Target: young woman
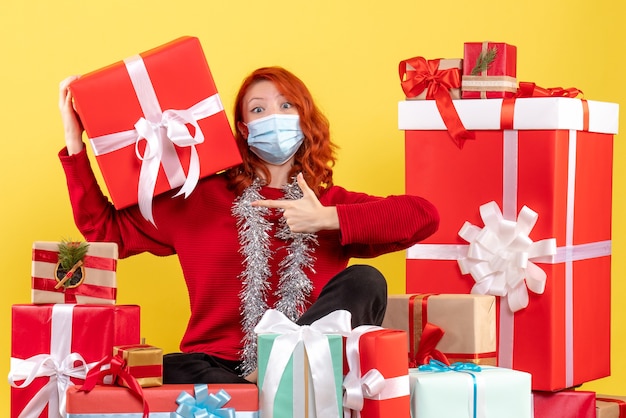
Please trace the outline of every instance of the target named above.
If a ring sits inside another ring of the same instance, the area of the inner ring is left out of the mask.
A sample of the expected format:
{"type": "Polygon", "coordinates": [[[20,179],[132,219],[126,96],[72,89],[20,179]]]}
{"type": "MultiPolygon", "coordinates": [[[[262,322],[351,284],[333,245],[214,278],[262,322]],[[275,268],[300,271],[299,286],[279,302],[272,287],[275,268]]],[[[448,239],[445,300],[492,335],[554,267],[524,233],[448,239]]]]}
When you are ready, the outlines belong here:
{"type": "Polygon", "coordinates": [[[330,139],[328,122],[316,106],[310,93],[301,80],[283,68],[269,67],[256,70],[244,80],[235,102],[235,135],[244,163],[223,173],[202,179],[188,198],[172,197],[174,192],[154,197],[153,211],[156,227],[144,219],[137,206],[117,211],[104,195],[97,184],[82,142],[82,125],[73,108],[69,84],[77,77],[70,77],[61,82],[59,105],[64,124],[66,146],[59,154],[65,173],[76,225],[87,241],[105,241],[118,243],[121,259],[144,251],[160,256],[177,254],[188,288],[191,316],[180,346],[181,352],[166,355],[164,361],[164,382],[169,383],[220,383],[254,381],[256,365],[256,342],[254,327],[267,308],[276,308],[300,325],[309,324],[338,308],[352,312],[352,325],[371,324],[380,325],[386,308],[387,289],[385,279],[378,270],[366,265],[348,265],[351,258],[369,258],[407,248],[434,233],[440,220],[434,206],[421,197],[404,195],[380,197],[345,190],[333,184],[334,146],[330,139]]]}

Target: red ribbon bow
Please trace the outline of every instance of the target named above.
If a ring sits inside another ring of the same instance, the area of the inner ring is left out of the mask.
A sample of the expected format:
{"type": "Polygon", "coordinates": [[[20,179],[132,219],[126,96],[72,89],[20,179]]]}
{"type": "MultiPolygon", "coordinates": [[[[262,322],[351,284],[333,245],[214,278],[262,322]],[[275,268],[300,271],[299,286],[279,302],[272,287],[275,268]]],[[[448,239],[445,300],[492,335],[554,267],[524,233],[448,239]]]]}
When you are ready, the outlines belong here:
{"type": "Polygon", "coordinates": [[[545,88],[538,86],[532,82],[520,82],[518,88],[516,95],[516,97],[565,97],[574,98],[584,95],[582,91],[574,87],[568,88],[555,87],[549,88],[545,88]]]}
{"type": "Polygon", "coordinates": [[[399,73],[402,88],[408,98],[414,97],[426,90],[426,99],[434,99],[443,121],[452,139],[461,150],[466,139],[474,139],[474,134],[465,129],[453,104],[449,90],[453,88],[460,88],[461,84],[460,72],[458,68],[438,70],[440,59],[428,60],[422,57],[416,57],[399,62],[399,73]],[[406,70],[409,64],[413,69],[406,70]]]}
{"type": "Polygon", "coordinates": [[[80,391],[90,392],[97,384],[104,384],[104,378],[111,375],[114,383],[116,379],[120,379],[127,384],[132,393],[142,401],[143,407],[143,418],[149,418],[149,406],[144,396],[142,388],[135,377],[130,374],[127,364],[120,356],[107,356],[92,368],[88,373],[85,379],[84,384],[80,387],[80,391]],[[102,368],[106,366],[111,366],[108,368],[102,368]]]}
{"type": "MultiPolygon", "coordinates": [[[[507,98],[503,99],[501,111],[500,126],[502,130],[509,130],[513,129],[515,99],[519,98],[544,97],[560,97],[575,98],[584,95],[582,91],[574,87],[568,88],[555,87],[549,88],[545,88],[538,86],[532,82],[520,82],[515,96],[511,98],[507,98]]],[[[589,110],[587,101],[582,98],[583,114],[583,131],[589,131],[589,110]]]]}
{"type": "Polygon", "coordinates": [[[422,329],[422,333],[417,352],[414,357],[409,359],[409,368],[417,368],[419,365],[428,364],[431,359],[437,360],[447,365],[450,365],[449,361],[444,353],[443,353],[435,348],[444,335],[444,331],[439,327],[430,323],[426,323],[422,329]]]}

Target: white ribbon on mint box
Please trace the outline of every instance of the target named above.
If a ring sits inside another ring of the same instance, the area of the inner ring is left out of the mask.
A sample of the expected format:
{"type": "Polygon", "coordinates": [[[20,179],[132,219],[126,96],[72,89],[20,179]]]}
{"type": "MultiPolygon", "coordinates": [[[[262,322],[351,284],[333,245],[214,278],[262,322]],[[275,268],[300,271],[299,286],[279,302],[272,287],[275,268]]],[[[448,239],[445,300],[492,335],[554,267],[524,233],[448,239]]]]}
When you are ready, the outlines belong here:
{"type": "Polygon", "coordinates": [[[408,373],[408,369],[406,375],[387,378],[381,374],[379,370],[374,368],[369,370],[363,376],[360,363],[360,349],[359,345],[361,336],[367,333],[385,329],[381,327],[372,325],[362,325],[355,328],[348,337],[346,341],[346,357],[349,370],[343,381],[344,394],[343,398],[344,414],[344,418],[360,418],[364,403],[364,399],[381,400],[390,399],[410,395],[410,383],[408,373]]]}
{"type": "MultiPolygon", "coordinates": [[[[611,240],[574,245],[573,241],[574,229],[574,215],[577,139],[577,130],[569,130],[568,157],[566,219],[566,231],[565,246],[557,248],[555,255],[539,256],[533,258],[533,262],[553,264],[565,262],[565,386],[570,387],[574,385],[573,375],[574,367],[573,305],[573,262],[611,255],[611,240]]],[[[518,163],[518,130],[503,130],[503,202],[502,215],[505,220],[515,219],[517,207],[518,163]]],[[[507,304],[501,304],[500,313],[500,318],[498,356],[498,366],[512,369],[513,361],[514,327],[514,314],[507,304]]],[[[417,244],[407,250],[407,259],[459,260],[467,256],[469,245],[417,244]]]]}
{"type": "Polygon", "coordinates": [[[270,308],[265,313],[254,330],[256,334],[280,334],[274,341],[269,355],[268,364],[261,388],[260,407],[263,416],[274,417],[274,403],[281,378],[296,347],[299,343],[303,343],[308,358],[315,396],[315,406],[316,416],[322,418],[339,418],[338,401],[335,389],[335,380],[331,350],[326,334],[334,334],[347,337],[351,330],[351,316],[350,312],[343,310],[334,311],[309,325],[298,326],[279,311],[270,308]]]}
{"type": "Polygon", "coordinates": [[[8,377],[8,381],[12,387],[20,389],[28,386],[38,377],[49,377],[48,383],[32,398],[21,412],[19,418],[39,417],[47,404],[48,406],[48,418],[66,417],[65,396],[67,388],[73,385],[71,377],[78,378],[84,380],[89,370],[95,363],[88,365],[80,354],[71,352],[73,317],[73,311],[75,304],[54,304],[52,307],[50,353],[36,355],[27,359],[11,358],[11,367],[8,377]],[[16,384],[20,381],[24,381],[20,384],[16,384]],[[78,362],[78,366],[74,365],[78,362]]]}
{"type": "Polygon", "coordinates": [[[140,54],[124,60],[125,65],[144,115],[135,124],[134,129],[96,137],[90,139],[96,156],[106,154],[134,144],[137,158],[142,161],[138,187],[138,204],[143,217],[154,224],[152,209],[152,200],[160,166],[162,165],[169,184],[173,187],[183,185],[175,197],[184,194],[186,199],[194,189],[199,179],[200,165],[198,154],[195,146],[204,142],[204,135],[198,124],[198,120],[214,115],[224,110],[221,100],[217,93],[195,104],[187,109],[179,110],[170,109],[162,110],[144,62],[140,54]],[[186,177],[174,146],[183,147],[190,147],[191,153],[187,176],[186,177]],[[141,139],[146,139],[146,146],[143,156],[139,153],[138,144],[141,139]],[[193,137],[185,124],[190,124],[195,128],[193,137]]]}

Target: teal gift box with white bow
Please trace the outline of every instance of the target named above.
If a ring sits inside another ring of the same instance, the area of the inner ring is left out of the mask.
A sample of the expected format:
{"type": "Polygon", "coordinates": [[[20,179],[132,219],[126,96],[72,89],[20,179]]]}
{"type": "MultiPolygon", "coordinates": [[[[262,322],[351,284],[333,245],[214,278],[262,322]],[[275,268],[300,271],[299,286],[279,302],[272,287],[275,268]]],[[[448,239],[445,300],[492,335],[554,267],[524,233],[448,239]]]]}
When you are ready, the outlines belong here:
{"type": "Polygon", "coordinates": [[[255,330],[258,335],[258,378],[260,417],[285,418],[315,417],[324,418],[338,418],[342,416],[343,344],[343,337],[350,333],[350,314],[346,311],[335,311],[310,325],[298,326],[276,310],[268,310],[255,330]]]}

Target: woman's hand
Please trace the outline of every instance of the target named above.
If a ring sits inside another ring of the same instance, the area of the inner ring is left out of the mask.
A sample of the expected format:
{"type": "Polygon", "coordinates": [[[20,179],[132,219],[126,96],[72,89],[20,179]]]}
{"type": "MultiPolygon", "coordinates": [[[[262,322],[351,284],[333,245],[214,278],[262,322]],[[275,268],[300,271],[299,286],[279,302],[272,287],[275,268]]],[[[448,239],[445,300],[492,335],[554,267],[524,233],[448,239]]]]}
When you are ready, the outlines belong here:
{"type": "Polygon", "coordinates": [[[73,104],[72,95],[69,86],[71,82],[79,78],[79,76],[71,76],[61,81],[59,88],[59,107],[64,127],[65,141],[69,156],[80,152],[83,148],[82,135],[84,129],[79,117],[74,109],[73,104]]]}
{"type": "Polygon", "coordinates": [[[283,209],[283,216],[292,232],[301,233],[315,233],[321,230],[334,230],[339,229],[339,222],[336,207],[332,206],[327,207],[322,205],[315,194],[309,187],[304,179],[301,172],[297,177],[298,184],[303,193],[303,198],[295,200],[259,200],[252,203],[252,206],[257,206],[271,208],[283,209]]]}

